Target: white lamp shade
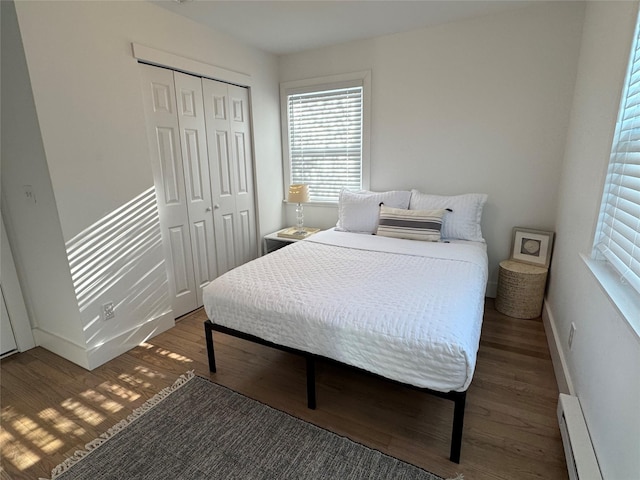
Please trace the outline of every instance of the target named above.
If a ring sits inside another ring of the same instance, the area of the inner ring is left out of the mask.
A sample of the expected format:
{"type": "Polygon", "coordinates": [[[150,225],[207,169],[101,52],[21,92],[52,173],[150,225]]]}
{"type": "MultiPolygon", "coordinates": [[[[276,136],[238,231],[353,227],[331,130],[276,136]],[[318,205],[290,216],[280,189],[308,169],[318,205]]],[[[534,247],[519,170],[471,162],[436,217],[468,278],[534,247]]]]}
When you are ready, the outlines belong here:
{"type": "Polygon", "coordinates": [[[290,184],[287,200],[290,203],[305,203],[309,201],[309,186],[305,184],[290,184]]]}

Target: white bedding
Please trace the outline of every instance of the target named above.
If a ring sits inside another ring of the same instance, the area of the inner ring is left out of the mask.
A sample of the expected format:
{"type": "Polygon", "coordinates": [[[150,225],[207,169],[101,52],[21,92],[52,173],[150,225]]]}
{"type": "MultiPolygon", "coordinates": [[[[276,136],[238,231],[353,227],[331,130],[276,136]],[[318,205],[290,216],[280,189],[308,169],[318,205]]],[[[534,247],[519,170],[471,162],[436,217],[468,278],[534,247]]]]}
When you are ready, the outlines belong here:
{"type": "Polygon", "coordinates": [[[488,270],[485,244],[476,242],[431,243],[330,230],[320,233],[229,271],[204,288],[204,306],[209,319],[213,322],[279,344],[337,360],[400,382],[444,392],[466,390],[471,382],[475,366],[483,315],[484,299],[488,270]]]}

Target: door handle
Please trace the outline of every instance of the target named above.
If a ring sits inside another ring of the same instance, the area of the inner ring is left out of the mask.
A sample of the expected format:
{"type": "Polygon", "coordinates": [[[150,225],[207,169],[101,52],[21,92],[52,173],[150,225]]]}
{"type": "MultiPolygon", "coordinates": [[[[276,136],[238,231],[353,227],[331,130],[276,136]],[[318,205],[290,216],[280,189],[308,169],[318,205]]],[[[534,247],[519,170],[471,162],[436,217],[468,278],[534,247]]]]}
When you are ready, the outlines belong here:
{"type": "Polygon", "coordinates": [[[211,212],[212,210],[212,208],[210,207],[208,207],[204,210],[207,212],[211,212]]]}
{"type": "Polygon", "coordinates": [[[215,204],[214,206],[214,210],[215,208],[216,210],[220,208],[220,205],[219,204],[215,204]]]}

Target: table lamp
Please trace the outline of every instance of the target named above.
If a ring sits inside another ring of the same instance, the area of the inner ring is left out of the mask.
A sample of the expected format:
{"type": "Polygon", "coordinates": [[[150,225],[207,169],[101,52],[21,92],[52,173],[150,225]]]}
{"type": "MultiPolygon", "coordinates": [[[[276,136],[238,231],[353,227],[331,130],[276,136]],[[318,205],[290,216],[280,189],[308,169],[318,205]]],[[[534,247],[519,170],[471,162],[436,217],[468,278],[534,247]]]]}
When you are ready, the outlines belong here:
{"type": "Polygon", "coordinates": [[[292,184],[289,188],[287,200],[290,203],[297,203],[296,212],[296,217],[297,221],[295,234],[300,235],[305,235],[305,231],[303,227],[303,210],[302,203],[305,203],[309,201],[309,186],[305,184],[292,184]]]}

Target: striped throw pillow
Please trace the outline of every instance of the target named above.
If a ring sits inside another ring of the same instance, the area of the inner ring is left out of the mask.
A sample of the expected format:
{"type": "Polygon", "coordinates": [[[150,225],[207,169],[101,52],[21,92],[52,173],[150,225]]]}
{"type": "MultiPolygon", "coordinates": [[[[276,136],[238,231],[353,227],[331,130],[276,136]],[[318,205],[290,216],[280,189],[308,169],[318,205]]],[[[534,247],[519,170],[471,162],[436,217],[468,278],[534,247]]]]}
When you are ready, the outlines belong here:
{"type": "Polygon", "coordinates": [[[382,236],[416,240],[440,242],[443,217],[446,211],[445,209],[429,210],[409,210],[387,207],[381,204],[380,209],[379,222],[376,234],[382,236]]]}

